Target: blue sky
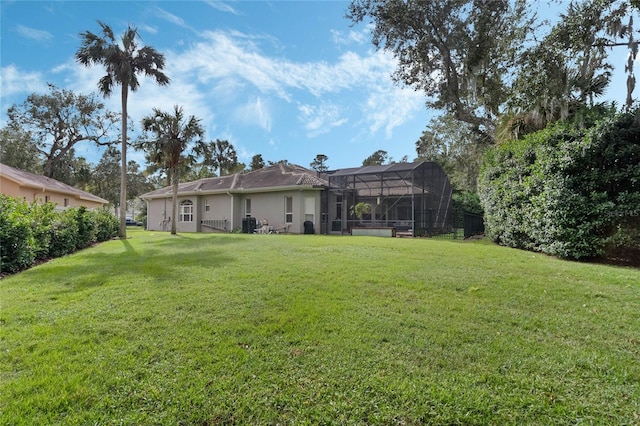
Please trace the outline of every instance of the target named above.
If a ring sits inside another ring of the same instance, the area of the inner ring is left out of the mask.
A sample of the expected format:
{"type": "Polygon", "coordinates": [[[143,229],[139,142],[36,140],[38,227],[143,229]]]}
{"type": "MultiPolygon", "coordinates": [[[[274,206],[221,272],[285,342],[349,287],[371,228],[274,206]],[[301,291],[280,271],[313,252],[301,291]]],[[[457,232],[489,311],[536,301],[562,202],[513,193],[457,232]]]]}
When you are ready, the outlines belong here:
{"type": "MultiPolygon", "coordinates": [[[[154,107],[170,112],[175,104],[183,107],[186,114],[200,118],[206,130],[206,140],[226,139],[235,146],[241,162],[248,164],[254,154],[261,154],[266,161],[286,160],[307,167],[318,153],[327,154],[329,168],[358,167],[364,158],[379,149],[386,150],[395,161],[407,154],[411,161],[415,156],[415,144],[433,113],[426,109],[424,95],[396,84],[389,78],[396,64],[390,54],[374,51],[367,25],[354,26],[344,17],[348,1],[102,1],[2,1],[0,5],[1,24],[0,123],[5,125],[7,107],[23,102],[31,92],[45,93],[47,82],[81,93],[95,92],[104,70],[100,67],[85,68],[75,62],[74,55],[80,44],[79,33],[87,30],[99,32],[98,19],[110,25],[119,37],[130,23],[138,28],[143,44],[152,46],[166,56],[166,74],[172,79],[169,86],[159,87],[150,79],[141,78],[142,86],[129,97],[129,113],[138,129],[142,117],[151,114],[154,107]]],[[[606,97],[621,103],[625,100],[623,75],[618,75],[606,97]]],[[[96,164],[101,153],[88,143],[76,152],[96,164]]],[[[120,112],[119,97],[115,95],[105,101],[108,108],[120,112]]],[[[142,163],[142,155],[129,150],[129,157],[142,163]]]]}

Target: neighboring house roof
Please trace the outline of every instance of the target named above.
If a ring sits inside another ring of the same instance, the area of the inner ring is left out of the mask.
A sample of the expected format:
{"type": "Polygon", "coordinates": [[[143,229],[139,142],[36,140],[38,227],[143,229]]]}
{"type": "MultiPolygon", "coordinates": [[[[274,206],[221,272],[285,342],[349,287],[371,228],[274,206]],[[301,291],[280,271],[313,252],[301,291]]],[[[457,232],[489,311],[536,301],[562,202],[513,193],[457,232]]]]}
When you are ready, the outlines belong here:
{"type": "Polygon", "coordinates": [[[47,191],[70,195],[79,199],[104,204],[110,203],[102,198],[76,188],[54,179],[24,171],[4,164],[0,164],[0,176],[14,182],[22,187],[36,189],[40,191],[47,191]]]}
{"type": "MultiPolygon", "coordinates": [[[[178,195],[214,194],[219,193],[250,193],[276,191],[288,189],[312,188],[324,188],[328,185],[327,181],[317,176],[316,172],[294,164],[278,164],[249,172],[220,177],[207,178],[179,184],[178,195]]],[[[172,188],[170,186],[147,193],[140,197],[144,199],[165,198],[172,195],[172,188]]]]}

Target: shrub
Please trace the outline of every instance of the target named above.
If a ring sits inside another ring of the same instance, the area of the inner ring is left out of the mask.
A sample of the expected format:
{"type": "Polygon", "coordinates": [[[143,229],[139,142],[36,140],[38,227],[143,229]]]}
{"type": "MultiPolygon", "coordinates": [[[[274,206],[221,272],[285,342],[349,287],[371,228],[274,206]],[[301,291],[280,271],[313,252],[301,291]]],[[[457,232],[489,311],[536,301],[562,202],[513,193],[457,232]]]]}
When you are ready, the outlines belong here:
{"type": "Polygon", "coordinates": [[[96,242],[96,224],[94,216],[84,207],[79,207],[71,213],[75,218],[77,224],[78,232],[76,240],[76,248],[77,250],[85,248],[96,242]]]}
{"type": "Polygon", "coordinates": [[[60,257],[75,251],[78,244],[78,224],[76,220],[76,210],[70,209],[59,213],[52,224],[51,229],[51,239],[49,255],[52,257],[60,257]]]}
{"type": "Polygon", "coordinates": [[[12,273],[32,266],[35,260],[36,255],[35,244],[32,227],[29,222],[29,206],[26,202],[0,194],[0,271],[12,273]]]}
{"type": "Polygon", "coordinates": [[[466,191],[454,191],[452,198],[452,207],[454,211],[463,211],[475,214],[482,215],[483,211],[478,194],[474,192],[466,191]]]}
{"type": "Polygon", "coordinates": [[[575,259],[593,257],[603,254],[606,243],[623,243],[623,238],[611,239],[621,229],[638,229],[637,212],[640,206],[640,127],[636,121],[636,112],[620,114],[609,114],[588,130],[579,130],[565,122],[528,136],[522,140],[508,142],[489,151],[485,158],[479,181],[481,201],[484,209],[487,234],[496,242],[513,247],[540,251],[557,256],[575,259]]]}
{"type": "Polygon", "coordinates": [[[40,205],[34,202],[30,206],[30,221],[33,232],[34,239],[36,259],[41,259],[49,256],[49,248],[51,240],[51,226],[54,221],[57,214],[55,211],[55,204],[48,202],[42,205],[40,205]]]}
{"type": "Polygon", "coordinates": [[[118,219],[111,213],[107,209],[104,209],[93,212],[93,214],[96,226],[96,241],[101,242],[106,241],[116,236],[118,231],[119,225],[118,219]]]}

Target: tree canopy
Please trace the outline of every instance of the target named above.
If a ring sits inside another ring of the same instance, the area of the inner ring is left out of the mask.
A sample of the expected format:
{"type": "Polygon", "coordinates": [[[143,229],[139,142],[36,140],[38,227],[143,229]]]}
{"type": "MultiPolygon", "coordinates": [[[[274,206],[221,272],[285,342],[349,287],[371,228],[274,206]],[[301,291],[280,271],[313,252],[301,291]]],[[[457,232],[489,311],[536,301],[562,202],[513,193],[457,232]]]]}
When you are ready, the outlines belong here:
{"type": "MultiPolygon", "coordinates": [[[[48,177],[53,177],[57,169],[60,174],[63,166],[68,164],[76,145],[86,142],[102,145],[111,143],[108,137],[110,131],[118,120],[117,114],[106,110],[103,103],[97,100],[95,95],[77,94],[69,90],[61,89],[49,84],[49,93],[41,94],[33,93],[21,104],[11,106],[8,110],[8,129],[5,135],[17,137],[15,141],[24,146],[29,145],[28,137],[33,143],[27,148],[28,152],[37,152],[43,174],[48,177]]],[[[6,148],[10,152],[12,148],[6,148]]]]}
{"type": "Polygon", "coordinates": [[[354,23],[364,22],[373,24],[372,41],[376,47],[393,53],[399,63],[394,74],[395,80],[425,92],[428,106],[471,126],[472,130],[484,136],[477,141],[485,145],[496,140],[498,127],[508,121],[522,131],[535,131],[576,111],[576,105],[592,106],[595,100],[609,84],[612,66],[608,54],[612,48],[628,47],[630,55],[624,66],[629,75],[627,105],[632,103],[631,92],[635,86],[633,74],[633,61],[638,51],[638,44],[634,37],[632,9],[626,0],[587,0],[569,3],[566,11],[547,33],[543,34],[546,24],[537,17],[534,3],[523,0],[443,0],[421,1],[387,0],[352,0],[347,15],[354,23]]]}
{"type": "Polygon", "coordinates": [[[310,163],[310,167],[314,170],[315,170],[319,172],[324,172],[328,170],[326,163],[328,160],[328,156],[327,156],[323,154],[317,154],[313,161],[310,163]]]}
{"type": "Polygon", "coordinates": [[[182,107],[176,105],[172,114],[155,108],[152,115],[144,117],[142,121],[143,130],[149,136],[140,142],[140,147],[149,153],[151,157],[159,164],[170,171],[171,181],[173,188],[171,226],[171,233],[176,235],[177,205],[177,195],[180,176],[180,167],[183,162],[193,162],[195,153],[202,152],[206,146],[203,140],[204,130],[199,119],[194,116],[185,117],[182,107]]]}
{"type": "Polygon", "coordinates": [[[257,154],[252,157],[252,160],[250,164],[250,169],[251,171],[258,170],[264,167],[265,163],[261,154],[257,154]]]}
{"type": "Polygon", "coordinates": [[[372,154],[365,159],[362,164],[364,166],[378,165],[382,165],[385,161],[387,161],[389,157],[387,151],[383,150],[377,150],[372,154]]]}

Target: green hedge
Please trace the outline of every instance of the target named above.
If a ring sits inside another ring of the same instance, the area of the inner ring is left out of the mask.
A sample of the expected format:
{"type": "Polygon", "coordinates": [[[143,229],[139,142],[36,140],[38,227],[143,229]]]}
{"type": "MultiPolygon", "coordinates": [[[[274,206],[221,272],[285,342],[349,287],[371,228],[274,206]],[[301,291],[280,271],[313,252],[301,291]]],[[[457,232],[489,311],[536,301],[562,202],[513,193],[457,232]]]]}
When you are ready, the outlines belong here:
{"type": "Polygon", "coordinates": [[[107,211],[88,211],[84,207],[68,209],[56,213],[54,204],[48,203],[41,205],[34,203],[30,204],[24,201],[2,195],[0,195],[0,272],[7,273],[12,273],[28,268],[33,265],[39,260],[66,255],[95,243],[107,240],[116,236],[118,228],[118,219],[107,211]]]}
{"type": "Polygon", "coordinates": [[[629,244],[629,239],[619,235],[637,235],[640,216],[640,127],[637,117],[638,111],[617,114],[611,112],[587,130],[579,130],[567,123],[562,123],[530,135],[522,140],[512,141],[499,145],[486,154],[479,180],[479,193],[485,213],[486,232],[494,241],[507,246],[544,252],[551,255],[574,259],[595,257],[603,254],[608,245],[619,246],[629,244]]]}

